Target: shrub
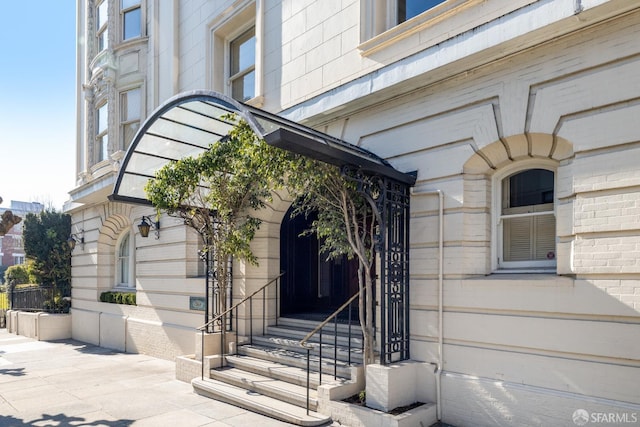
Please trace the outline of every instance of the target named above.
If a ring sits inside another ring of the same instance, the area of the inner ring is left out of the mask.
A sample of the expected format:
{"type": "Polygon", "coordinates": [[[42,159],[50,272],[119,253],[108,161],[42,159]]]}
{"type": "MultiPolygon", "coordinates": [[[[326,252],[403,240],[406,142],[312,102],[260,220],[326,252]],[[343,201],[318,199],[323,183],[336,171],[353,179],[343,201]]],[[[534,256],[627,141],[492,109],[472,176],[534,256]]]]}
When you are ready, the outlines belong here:
{"type": "Polygon", "coordinates": [[[100,301],[102,302],[119,304],[132,305],[136,305],[136,293],[132,292],[123,292],[111,291],[107,291],[100,294],[100,301]]]}
{"type": "Polygon", "coordinates": [[[5,279],[7,283],[22,284],[33,283],[31,280],[32,278],[29,264],[19,264],[8,267],[5,273],[5,279]]]}

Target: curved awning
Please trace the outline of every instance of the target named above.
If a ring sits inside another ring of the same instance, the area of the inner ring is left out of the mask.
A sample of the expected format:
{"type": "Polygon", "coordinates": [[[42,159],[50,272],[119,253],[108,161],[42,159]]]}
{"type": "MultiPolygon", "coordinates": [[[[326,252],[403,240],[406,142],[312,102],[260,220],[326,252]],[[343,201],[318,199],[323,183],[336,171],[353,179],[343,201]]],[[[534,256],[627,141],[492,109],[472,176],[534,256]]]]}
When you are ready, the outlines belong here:
{"type": "Polygon", "coordinates": [[[156,171],[168,163],[190,156],[196,156],[206,150],[210,145],[226,136],[235,124],[223,118],[230,113],[234,113],[247,121],[256,134],[270,144],[308,157],[339,166],[349,165],[357,168],[366,174],[383,176],[408,185],[415,184],[415,175],[397,171],[385,160],[362,148],[267,112],[241,103],[213,91],[193,91],[177,95],[164,103],[144,122],[132,142],[123,160],[110,200],[149,204],[144,191],[147,181],[154,178],[156,171]]]}

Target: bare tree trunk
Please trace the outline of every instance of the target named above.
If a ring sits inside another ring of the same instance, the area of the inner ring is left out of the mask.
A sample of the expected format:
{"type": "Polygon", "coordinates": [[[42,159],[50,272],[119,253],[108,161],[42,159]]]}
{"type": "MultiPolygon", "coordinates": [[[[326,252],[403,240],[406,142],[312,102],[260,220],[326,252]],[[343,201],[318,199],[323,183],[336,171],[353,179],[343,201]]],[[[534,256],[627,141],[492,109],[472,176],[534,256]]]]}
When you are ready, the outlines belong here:
{"type": "Polygon", "coordinates": [[[374,314],[373,309],[373,295],[372,278],[370,273],[370,269],[359,259],[359,267],[358,271],[359,287],[361,291],[361,295],[359,301],[359,309],[360,323],[363,334],[364,349],[363,352],[363,362],[365,366],[375,362],[374,351],[374,338],[373,318],[374,314]]]}

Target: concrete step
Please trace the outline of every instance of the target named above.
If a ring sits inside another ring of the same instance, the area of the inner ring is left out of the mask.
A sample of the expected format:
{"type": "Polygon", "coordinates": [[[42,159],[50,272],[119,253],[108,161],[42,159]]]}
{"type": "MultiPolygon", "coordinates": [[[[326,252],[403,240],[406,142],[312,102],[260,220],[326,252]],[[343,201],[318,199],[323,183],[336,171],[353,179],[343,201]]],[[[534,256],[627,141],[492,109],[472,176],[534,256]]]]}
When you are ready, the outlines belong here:
{"type": "MultiPolygon", "coordinates": [[[[322,359],[333,360],[335,355],[339,361],[355,364],[362,364],[363,354],[361,347],[352,347],[350,348],[338,345],[336,354],[334,351],[335,348],[332,341],[328,342],[323,340],[322,349],[322,359]]],[[[295,352],[306,354],[306,349],[301,346],[299,340],[282,336],[268,335],[263,336],[253,336],[253,345],[279,349],[286,349],[295,352]]],[[[320,356],[320,344],[316,342],[309,342],[308,345],[312,347],[310,354],[320,356]]]]}
{"type": "MultiPolygon", "coordinates": [[[[242,355],[303,369],[306,371],[307,365],[307,356],[306,351],[298,346],[299,349],[293,350],[286,347],[273,345],[265,346],[257,344],[254,336],[254,345],[242,345],[237,348],[239,354],[242,355]]],[[[333,380],[334,369],[333,357],[329,358],[323,353],[322,363],[323,383],[329,380],[329,376],[333,380]]],[[[351,379],[351,369],[347,362],[338,359],[335,370],[338,378],[345,379],[351,379]]],[[[312,354],[309,361],[310,369],[315,372],[319,372],[319,359],[317,355],[312,354]]],[[[351,364],[357,364],[353,360],[351,364]]]]}
{"type": "MultiPolygon", "coordinates": [[[[309,332],[319,325],[320,321],[295,318],[290,318],[282,317],[278,319],[278,325],[274,327],[290,328],[304,330],[308,333],[309,332]]],[[[351,335],[362,338],[362,331],[359,322],[351,322],[351,335]]],[[[347,336],[349,332],[349,324],[338,322],[337,329],[339,334],[347,336]]],[[[335,326],[334,326],[333,320],[323,327],[323,334],[333,334],[335,326]]]]}
{"type": "Polygon", "coordinates": [[[192,382],[192,386],[198,394],[244,408],[251,411],[275,418],[282,421],[301,426],[318,426],[330,423],[332,418],[310,410],[308,411],[304,408],[255,392],[216,380],[195,378],[192,382]]]}
{"type": "MultiPolygon", "coordinates": [[[[305,408],[307,405],[307,388],[301,385],[294,384],[284,381],[259,374],[231,367],[223,367],[225,368],[212,369],[210,373],[210,378],[216,380],[267,396],[305,408]]],[[[316,389],[310,387],[308,391],[309,395],[309,408],[315,412],[317,409],[317,393],[316,389]]]]}
{"type": "MultiPolygon", "coordinates": [[[[265,360],[243,355],[229,355],[225,357],[227,366],[240,369],[244,371],[251,372],[306,387],[307,383],[307,373],[306,369],[299,367],[287,365],[271,361],[265,360]]],[[[319,383],[319,374],[316,372],[310,372],[309,377],[309,383],[311,388],[316,389],[319,383]]]]}
{"type": "MultiPolygon", "coordinates": [[[[352,348],[362,349],[363,343],[362,334],[359,327],[352,328],[350,338],[348,328],[346,331],[337,329],[337,337],[335,334],[336,330],[333,327],[329,328],[323,328],[322,340],[323,344],[332,344],[337,341],[338,346],[347,348],[350,341],[352,348]]],[[[283,337],[287,337],[291,339],[296,339],[300,341],[308,334],[310,330],[299,326],[285,326],[279,325],[277,326],[268,326],[266,332],[267,335],[283,337]]],[[[309,339],[309,343],[319,343],[320,339],[319,331],[309,339]]]]}

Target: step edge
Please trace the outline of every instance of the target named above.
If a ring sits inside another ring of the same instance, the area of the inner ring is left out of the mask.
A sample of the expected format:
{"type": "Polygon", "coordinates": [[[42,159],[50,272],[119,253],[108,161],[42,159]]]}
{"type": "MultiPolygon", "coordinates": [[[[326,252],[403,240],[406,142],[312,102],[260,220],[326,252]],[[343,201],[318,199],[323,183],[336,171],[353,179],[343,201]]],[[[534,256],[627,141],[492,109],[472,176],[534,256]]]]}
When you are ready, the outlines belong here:
{"type": "MultiPolygon", "coordinates": [[[[301,390],[288,390],[275,384],[262,384],[256,383],[254,379],[248,379],[246,383],[241,376],[226,373],[223,371],[218,371],[212,370],[211,374],[216,376],[213,379],[245,389],[256,392],[274,399],[289,403],[302,408],[306,408],[307,399],[306,396],[306,388],[296,385],[301,390]]],[[[309,404],[311,409],[315,411],[318,405],[317,390],[310,390],[309,404]]],[[[269,379],[267,376],[263,378],[269,379]]]]}
{"type": "MultiPolygon", "coordinates": [[[[306,409],[286,402],[279,401],[283,406],[295,408],[294,412],[286,412],[273,406],[266,406],[259,402],[253,401],[249,399],[235,399],[235,395],[215,389],[215,383],[210,384],[196,377],[191,383],[196,393],[204,395],[207,397],[226,402],[265,415],[287,422],[299,425],[310,426],[322,425],[331,421],[330,417],[319,413],[313,410],[313,414],[301,416],[294,413],[306,409]],[[209,394],[216,397],[207,396],[209,394]]],[[[268,399],[277,400],[266,396],[260,395],[268,399]]],[[[237,387],[233,386],[235,389],[242,390],[237,387]]]]}

